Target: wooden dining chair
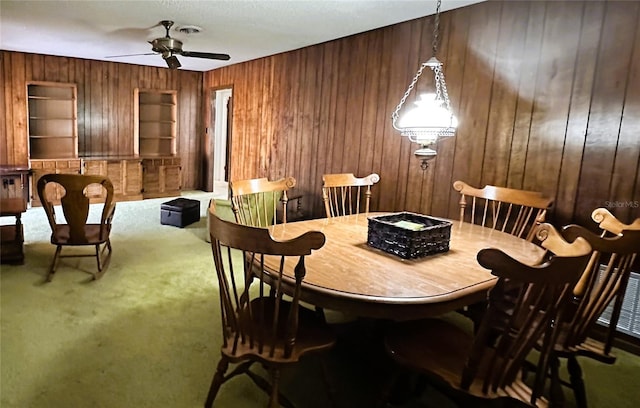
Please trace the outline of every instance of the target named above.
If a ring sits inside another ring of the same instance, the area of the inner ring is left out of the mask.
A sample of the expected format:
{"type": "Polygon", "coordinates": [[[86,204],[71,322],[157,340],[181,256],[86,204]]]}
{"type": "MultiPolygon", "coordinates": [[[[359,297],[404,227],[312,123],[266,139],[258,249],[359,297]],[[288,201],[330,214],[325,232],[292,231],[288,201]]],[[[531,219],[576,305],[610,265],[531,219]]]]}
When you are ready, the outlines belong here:
{"type": "MultiPolygon", "coordinates": [[[[460,406],[476,406],[483,404],[501,406],[510,402],[517,405],[546,406],[548,401],[542,396],[550,347],[555,337],[554,320],[561,315],[581,272],[588,261],[591,248],[584,240],[577,240],[570,244],[564,241],[551,225],[544,224],[563,246],[563,256],[552,256],[535,265],[525,265],[497,248],[482,249],[477,255],[478,262],[498,278],[488,297],[488,306],[480,325],[475,334],[445,319],[435,318],[392,325],[385,336],[385,346],[388,353],[396,364],[411,371],[422,374],[430,385],[434,386],[460,406]],[[520,374],[523,361],[541,337],[545,339],[545,347],[541,352],[535,380],[530,386],[524,383],[520,374]]],[[[391,387],[386,387],[382,401],[386,400],[391,387]]]]}
{"type": "Polygon", "coordinates": [[[231,181],[230,184],[232,209],[235,215],[237,222],[241,224],[260,227],[267,227],[276,223],[276,216],[278,212],[278,206],[281,206],[282,222],[286,224],[287,206],[289,200],[287,194],[288,190],[294,187],[296,183],[295,177],[287,177],[276,181],[270,181],[266,178],[251,179],[231,181]]]}
{"type": "Polygon", "coordinates": [[[574,290],[572,313],[559,325],[559,336],[554,346],[551,362],[551,382],[552,396],[558,405],[563,398],[562,385],[570,387],[573,391],[577,407],[587,408],[586,391],[581,368],[577,357],[585,356],[607,364],[613,364],[617,358],[611,352],[627,286],[632,266],[640,249],[640,218],[627,226],[618,220],[606,209],[600,208],[592,212],[592,217],[603,229],[603,233],[598,235],[578,225],[571,225],[563,229],[562,234],[569,241],[579,238],[587,240],[594,250],[590,260],[574,290]],[[590,335],[596,326],[601,315],[610,305],[612,309],[604,341],[597,340],[590,335]],[[566,359],[569,376],[569,382],[562,380],[559,373],[560,359],[566,359]]]}
{"type": "Polygon", "coordinates": [[[215,204],[210,208],[209,229],[214,262],[218,280],[221,311],[221,330],[223,343],[219,362],[204,406],[211,407],[222,384],[240,374],[246,374],[262,389],[270,395],[268,407],[293,406],[291,402],[279,392],[280,369],[296,364],[301,357],[309,353],[326,351],[335,345],[335,334],[314,312],[299,305],[301,285],[305,277],[305,257],[325,244],[325,236],[319,231],[310,231],[288,241],[276,241],[270,235],[268,229],[243,225],[222,220],[216,215],[215,204]],[[277,257],[279,269],[270,271],[265,268],[265,259],[269,257],[277,257]],[[270,380],[251,370],[254,363],[258,363],[268,370],[270,380]],[[283,280],[293,284],[293,293],[283,293],[283,280]],[[238,364],[233,371],[227,373],[230,364],[238,364]]]}
{"type": "Polygon", "coordinates": [[[602,236],[608,236],[606,235],[614,236],[619,234],[626,230],[640,230],[640,218],[635,219],[632,223],[628,224],[623,223],[608,210],[605,208],[597,208],[591,213],[592,220],[598,224],[602,231],[602,236]]]}
{"type": "Polygon", "coordinates": [[[487,185],[481,189],[475,188],[462,181],[458,180],[453,183],[454,189],[460,192],[460,221],[468,222],[499,230],[532,241],[535,235],[535,227],[545,221],[547,210],[553,204],[553,199],[544,196],[538,192],[487,185]],[[469,196],[470,202],[466,201],[469,196]]]}
{"type": "Polygon", "coordinates": [[[60,258],[77,257],[96,257],[98,271],[92,274],[94,279],[99,279],[105,273],[110,261],[112,250],[110,240],[111,225],[115,210],[114,189],[110,180],[106,177],[75,174],[44,174],[37,182],[37,192],[47,217],[52,232],[50,241],[57,247],[47,275],[47,281],[51,281],[56,270],[60,258]],[[65,192],[61,200],[62,214],[56,214],[52,187],[56,185],[61,186],[65,192]],[[65,247],[93,246],[95,250],[93,254],[79,253],[67,254],[63,255],[61,249],[65,247]],[[101,207],[99,222],[90,223],[90,200],[87,194],[91,194],[93,202],[101,207]],[[105,194],[95,194],[95,189],[102,189],[105,194]],[[102,200],[99,204],[94,201],[102,200]],[[64,219],[56,216],[63,215],[64,219]]]}
{"type": "Polygon", "coordinates": [[[343,173],[341,174],[327,174],[323,175],[323,183],[322,194],[327,218],[346,215],[357,214],[362,212],[367,213],[369,212],[371,193],[371,186],[379,182],[380,178],[378,174],[374,173],[364,177],[360,178],[355,177],[352,173],[343,173]]]}

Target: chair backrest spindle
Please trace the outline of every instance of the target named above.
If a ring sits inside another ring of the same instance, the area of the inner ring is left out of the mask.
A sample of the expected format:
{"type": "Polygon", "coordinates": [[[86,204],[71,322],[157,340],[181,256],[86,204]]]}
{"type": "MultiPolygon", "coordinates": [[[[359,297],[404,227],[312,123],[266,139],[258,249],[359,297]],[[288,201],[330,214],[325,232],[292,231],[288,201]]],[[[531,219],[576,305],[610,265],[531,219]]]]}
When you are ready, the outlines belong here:
{"type": "Polygon", "coordinates": [[[515,381],[526,357],[542,336],[547,342],[542,350],[530,401],[533,405],[542,394],[551,344],[557,333],[554,321],[563,313],[570,298],[572,289],[580,275],[580,271],[587,263],[592,249],[584,239],[569,243],[563,240],[557,231],[549,224],[542,224],[541,228],[547,231],[547,235],[541,235],[541,239],[551,238],[555,243],[555,248],[562,256],[553,255],[538,265],[524,265],[498,249],[482,249],[477,256],[478,262],[499,278],[489,295],[487,310],[477,331],[471,353],[463,372],[461,385],[463,389],[468,389],[474,381],[481,381],[483,394],[498,394],[515,381]]]}
{"type": "Polygon", "coordinates": [[[322,191],[325,208],[326,218],[338,216],[357,214],[363,212],[368,214],[370,205],[371,193],[371,186],[378,182],[380,178],[377,174],[373,173],[363,178],[357,178],[351,173],[343,173],[339,174],[325,174],[323,177],[323,187],[322,191]]]}
{"type": "Polygon", "coordinates": [[[474,188],[462,181],[453,182],[454,189],[460,192],[460,220],[484,226],[514,235],[531,241],[534,239],[536,226],[545,221],[546,213],[553,201],[551,198],[545,197],[539,192],[513,189],[488,185],[481,189],[474,188]],[[466,197],[471,197],[470,210],[466,197]],[[477,208],[482,214],[476,213],[477,208]]]}
{"type": "MultiPolygon", "coordinates": [[[[573,289],[575,308],[574,314],[568,323],[564,325],[563,347],[569,349],[577,346],[586,341],[592,328],[610,303],[614,302],[614,310],[611,321],[612,326],[610,331],[614,333],[632,266],[640,249],[640,229],[624,229],[618,234],[611,236],[605,236],[594,233],[579,225],[570,225],[563,229],[562,234],[567,240],[584,239],[593,247],[593,253],[589,262],[585,268],[579,281],[573,289]]],[[[613,334],[605,347],[605,354],[610,351],[613,334]]]]}
{"type": "Polygon", "coordinates": [[[260,227],[267,227],[276,223],[276,217],[279,203],[282,203],[282,222],[286,224],[288,198],[287,191],[295,186],[296,181],[292,176],[274,181],[270,181],[265,178],[243,180],[239,180],[230,182],[232,209],[236,218],[236,222],[241,224],[260,227]]]}
{"type": "Polygon", "coordinates": [[[250,352],[274,358],[289,358],[295,344],[298,330],[298,312],[300,297],[300,287],[305,276],[304,258],[323,246],[325,241],[324,235],[318,231],[309,232],[288,241],[276,241],[270,235],[268,229],[224,221],[211,212],[209,222],[212,251],[219,284],[223,334],[223,347],[230,348],[230,354],[250,352]],[[277,258],[279,267],[276,271],[265,267],[266,257],[277,258]],[[292,285],[292,299],[285,301],[285,285],[292,285]]]}

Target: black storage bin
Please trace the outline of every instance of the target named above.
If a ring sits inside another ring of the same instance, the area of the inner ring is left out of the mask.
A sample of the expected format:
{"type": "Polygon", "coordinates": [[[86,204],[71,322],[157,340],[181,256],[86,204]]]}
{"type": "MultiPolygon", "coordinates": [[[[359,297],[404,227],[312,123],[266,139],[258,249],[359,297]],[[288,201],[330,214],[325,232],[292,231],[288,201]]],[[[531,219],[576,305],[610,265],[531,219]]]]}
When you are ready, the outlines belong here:
{"type": "Polygon", "coordinates": [[[368,217],[368,234],[367,245],[398,256],[405,259],[415,259],[434,254],[445,252],[449,250],[451,228],[452,223],[447,220],[409,212],[401,212],[387,215],[368,217]]]}
{"type": "Polygon", "coordinates": [[[161,204],[161,224],[176,226],[182,228],[200,220],[200,200],[195,200],[183,198],[177,198],[175,199],[161,204]]]}

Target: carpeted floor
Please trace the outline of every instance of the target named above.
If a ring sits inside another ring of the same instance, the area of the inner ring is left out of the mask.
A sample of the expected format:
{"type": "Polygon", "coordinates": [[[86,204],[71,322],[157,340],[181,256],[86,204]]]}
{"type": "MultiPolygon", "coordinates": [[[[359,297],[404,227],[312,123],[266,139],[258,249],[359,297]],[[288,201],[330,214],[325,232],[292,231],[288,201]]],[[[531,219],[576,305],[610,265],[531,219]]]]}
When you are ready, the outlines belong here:
{"type": "MultiPolygon", "coordinates": [[[[0,282],[1,308],[0,363],[0,407],[5,408],[57,407],[64,408],[87,407],[95,408],[154,407],[202,407],[219,354],[217,287],[209,245],[206,241],[206,208],[212,193],[184,192],[184,196],[201,201],[201,221],[183,229],[160,225],[160,204],[168,199],[155,199],[117,204],[112,237],[114,254],[108,270],[101,280],[95,281],[77,268],[91,270],[96,266],[93,258],[62,259],[52,283],[43,283],[54,249],[48,240],[50,232],[42,208],[30,208],[24,216],[26,263],[21,266],[2,265],[0,282]]],[[[346,329],[352,331],[331,354],[329,363],[342,407],[371,407],[377,395],[385,366],[384,354],[366,339],[368,330],[358,325],[346,329]]],[[[590,407],[635,407],[640,396],[636,383],[640,373],[640,358],[618,351],[619,361],[612,367],[584,361],[590,407]]],[[[283,378],[283,391],[301,408],[320,408],[328,406],[317,361],[308,358],[298,371],[286,373],[283,378]]],[[[247,378],[239,377],[224,385],[215,406],[236,408],[265,406],[267,398],[247,378]]],[[[442,407],[448,404],[432,393],[402,407],[442,407]]]]}

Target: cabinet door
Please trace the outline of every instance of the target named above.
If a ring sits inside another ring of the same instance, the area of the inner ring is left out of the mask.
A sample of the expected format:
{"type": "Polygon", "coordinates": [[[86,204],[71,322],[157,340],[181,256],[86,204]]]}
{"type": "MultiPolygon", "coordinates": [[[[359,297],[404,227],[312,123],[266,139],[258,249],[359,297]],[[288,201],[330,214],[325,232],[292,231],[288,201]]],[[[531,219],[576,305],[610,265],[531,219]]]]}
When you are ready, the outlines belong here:
{"type": "Polygon", "coordinates": [[[181,184],[181,173],[180,158],[169,157],[167,158],[143,159],[143,186],[144,198],[151,198],[175,196],[180,194],[181,184]]]}
{"type": "Polygon", "coordinates": [[[19,175],[11,175],[4,175],[1,177],[2,181],[2,186],[0,189],[0,198],[4,199],[13,198],[23,198],[23,188],[27,187],[22,185],[22,177],[19,175]]]}
{"type": "Polygon", "coordinates": [[[181,167],[178,165],[168,165],[166,166],[162,166],[160,174],[160,181],[161,191],[165,193],[174,194],[179,192],[181,188],[181,167]]]}
{"type": "MultiPolygon", "coordinates": [[[[87,161],[83,161],[82,166],[83,170],[83,174],[89,175],[93,175],[104,176],[107,171],[107,162],[104,160],[89,160],[87,161]]],[[[87,190],[87,195],[90,199],[95,198],[102,198],[106,195],[102,187],[98,185],[89,185],[87,190]]]]}
{"type": "Polygon", "coordinates": [[[124,166],[123,185],[123,194],[129,196],[140,196],[143,190],[143,185],[142,164],[140,160],[127,160],[123,162],[124,166]]]}
{"type": "Polygon", "coordinates": [[[110,181],[113,185],[114,189],[114,195],[118,196],[122,195],[124,191],[123,186],[123,161],[119,160],[110,160],[106,162],[106,170],[105,174],[110,181]]]}
{"type": "MultiPolygon", "coordinates": [[[[32,170],[31,183],[31,196],[32,206],[40,206],[41,204],[38,196],[37,187],[38,181],[42,175],[54,173],[73,174],[81,174],[81,159],[73,159],[71,160],[31,160],[30,165],[32,170]]],[[[65,192],[61,186],[48,185],[45,194],[55,203],[59,203],[65,192]]]]}
{"type": "MultiPolygon", "coordinates": [[[[39,206],[41,205],[38,194],[37,187],[38,181],[42,175],[55,173],[56,169],[55,162],[46,160],[31,160],[30,165],[32,172],[30,179],[30,192],[31,206],[39,206]]],[[[57,196],[57,192],[55,186],[49,185],[45,191],[46,195],[54,200],[57,196]]]]}
{"type": "MultiPolygon", "coordinates": [[[[81,160],[77,159],[78,160],[55,160],[56,173],[61,174],[81,174],[81,160]]],[[[57,203],[64,196],[66,192],[62,186],[58,186],[56,192],[57,190],[57,203]]]]}
{"type": "Polygon", "coordinates": [[[156,197],[160,190],[160,167],[155,164],[153,160],[145,160],[143,166],[143,192],[145,198],[151,198],[156,197]]]}

